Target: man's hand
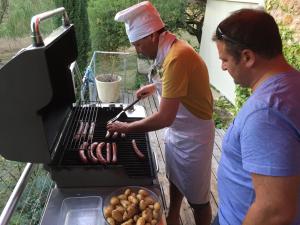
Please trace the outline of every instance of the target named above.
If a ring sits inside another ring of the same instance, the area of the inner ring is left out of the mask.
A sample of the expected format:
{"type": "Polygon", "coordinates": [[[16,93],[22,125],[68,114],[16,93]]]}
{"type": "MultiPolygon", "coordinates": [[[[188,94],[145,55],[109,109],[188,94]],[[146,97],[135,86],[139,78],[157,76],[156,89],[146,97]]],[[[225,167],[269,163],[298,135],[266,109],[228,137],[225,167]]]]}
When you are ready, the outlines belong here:
{"type": "Polygon", "coordinates": [[[151,84],[144,86],[137,90],[136,93],[136,97],[139,98],[143,98],[147,97],[151,95],[155,92],[156,88],[155,84],[151,84]]]}
{"type": "Polygon", "coordinates": [[[108,123],[107,125],[107,129],[110,133],[114,133],[115,131],[119,133],[128,133],[129,131],[129,124],[125,122],[116,121],[112,123],[108,123]]]}

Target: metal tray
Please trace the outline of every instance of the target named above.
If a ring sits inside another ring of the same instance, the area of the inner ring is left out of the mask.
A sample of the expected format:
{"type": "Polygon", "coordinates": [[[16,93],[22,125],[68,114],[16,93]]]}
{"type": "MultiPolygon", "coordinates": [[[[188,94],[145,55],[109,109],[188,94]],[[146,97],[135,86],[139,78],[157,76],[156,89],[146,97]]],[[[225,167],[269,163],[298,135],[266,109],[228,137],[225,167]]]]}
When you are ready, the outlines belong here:
{"type": "Polygon", "coordinates": [[[72,197],[64,199],[64,200],[61,207],[59,219],[57,225],[95,225],[104,224],[103,217],[101,211],[102,202],[102,198],[98,196],[90,196],[86,197],[72,197]]]}

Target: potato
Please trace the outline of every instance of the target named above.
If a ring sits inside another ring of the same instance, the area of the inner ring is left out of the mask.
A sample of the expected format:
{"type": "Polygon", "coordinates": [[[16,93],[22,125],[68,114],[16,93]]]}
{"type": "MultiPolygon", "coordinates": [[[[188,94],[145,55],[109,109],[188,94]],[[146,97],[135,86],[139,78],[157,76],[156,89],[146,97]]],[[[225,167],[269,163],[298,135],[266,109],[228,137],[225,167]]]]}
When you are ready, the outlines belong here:
{"type": "Polygon", "coordinates": [[[144,199],[144,196],[140,195],[142,194],[137,194],[136,196],[138,200],[140,200],[144,199]]]}
{"type": "Polygon", "coordinates": [[[151,204],[152,206],[155,202],[155,201],[152,197],[148,196],[147,197],[146,196],[144,200],[147,202],[148,206],[149,205],[151,204]]]}
{"type": "Polygon", "coordinates": [[[160,215],[160,211],[158,210],[153,210],[152,215],[153,213],[153,218],[158,220],[160,215]]]}
{"type": "Polygon", "coordinates": [[[129,195],[135,197],[136,197],[137,194],[133,192],[129,195]]]}
{"type": "Polygon", "coordinates": [[[128,196],[129,195],[131,194],[131,190],[129,188],[125,190],[124,194],[128,196]]]}
{"type": "Polygon", "coordinates": [[[125,208],[127,208],[130,204],[131,203],[127,200],[122,200],[120,201],[122,206],[125,208]]]}
{"type": "Polygon", "coordinates": [[[152,211],[154,209],[154,205],[148,205],[148,209],[149,207],[152,211]]]}
{"type": "Polygon", "coordinates": [[[146,222],[144,218],[142,217],[140,217],[137,221],[136,225],[145,225],[146,222]]]}
{"type": "Polygon", "coordinates": [[[151,222],[152,220],[152,210],[148,208],[146,209],[142,212],[142,217],[145,218],[146,223],[147,222],[151,222]]]}
{"type": "Polygon", "coordinates": [[[135,214],[139,213],[138,212],[137,208],[133,205],[131,205],[127,208],[128,218],[133,218],[135,214]]]}
{"type": "Polygon", "coordinates": [[[139,216],[140,215],[134,215],[133,219],[134,219],[135,222],[138,220],[139,216]]]}
{"type": "Polygon", "coordinates": [[[125,208],[120,205],[117,205],[115,209],[119,211],[123,214],[125,212],[125,208]]]}
{"type": "Polygon", "coordinates": [[[117,197],[121,200],[127,200],[127,195],[123,194],[121,194],[117,197]]]}
{"type": "Polygon", "coordinates": [[[113,210],[112,213],[112,218],[118,222],[123,222],[123,215],[120,211],[116,210],[113,210]]]}
{"type": "Polygon", "coordinates": [[[112,213],[111,215],[113,208],[113,207],[114,206],[110,205],[104,208],[104,214],[105,218],[111,217],[112,213]]]}
{"type": "Polygon", "coordinates": [[[122,225],[132,225],[134,221],[132,220],[134,219],[130,219],[121,224],[122,225]]]}
{"type": "Polygon", "coordinates": [[[116,225],[116,223],[114,219],[110,217],[109,218],[108,216],[107,221],[110,225],[116,225]]]}
{"type": "Polygon", "coordinates": [[[113,196],[110,201],[111,205],[115,206],[115,205],[119,204],[120,201],[119,200],[116,196],[113,196]]]}
{"type": "Polygon", "coordinates": [[[161,207],[159,202],[156,202],[154,205],[154,209],[156,210],[160,210],[161,207]]]}
{"type": "Polygon", "coordinates": [[[148,205],[147,205],[146,201],[142,199],[139,203],[139,207],[141,211],[142,209],[142,211],[146,209],[148,205]]]}
{"type": "Polygon", "coordinates": [[[158,221],[154,219],[151,221],[151,225],[155,225],[159,222],[158,221]]]}
{"type": "Polygon", "coordinates": [[[143,196],[148,196],[149,194],[146,190],[140,189],[138,192],[138,194],[141,194],[143,196]]]}
{"type": "Polygon", "coordinates": [[[132,196],[128,196],[128,200],[132,203],[136,205],[138,204],[138,199],[132,196]]]}

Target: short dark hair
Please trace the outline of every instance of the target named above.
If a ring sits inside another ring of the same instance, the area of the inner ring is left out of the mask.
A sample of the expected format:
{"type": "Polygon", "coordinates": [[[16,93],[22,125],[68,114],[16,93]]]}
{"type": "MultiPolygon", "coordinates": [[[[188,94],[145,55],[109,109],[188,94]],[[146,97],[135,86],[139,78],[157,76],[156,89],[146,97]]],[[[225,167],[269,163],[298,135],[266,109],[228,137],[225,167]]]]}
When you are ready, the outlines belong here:
{"type": "Polygon", "coordinates": [[[213,39],[215,41],[221,40],[225,42],[226,48],[229,53],[238,61],[240,60],[240,54],[243,49],[249,49],[262,56],[266,58],[272,58],[282,53],[282,43],[278,27],[274,19],[271,15],[260,9],[242,9],[232,13],[232,14],[221,22],[216,29],[213,39]]]}

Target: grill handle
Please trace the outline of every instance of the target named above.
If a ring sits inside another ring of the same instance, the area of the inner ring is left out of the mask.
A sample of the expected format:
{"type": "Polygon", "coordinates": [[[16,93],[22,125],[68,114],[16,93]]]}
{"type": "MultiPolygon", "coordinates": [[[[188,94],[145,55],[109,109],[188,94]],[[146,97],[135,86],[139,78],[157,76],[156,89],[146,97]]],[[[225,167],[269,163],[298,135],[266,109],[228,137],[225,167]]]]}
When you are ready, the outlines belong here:
{"type": "Polygon", "coordinates": [[[154,156],[156,167],[156,171],[158,174],[159,170],[159,166],[156,154],[153,150],[154,156]]]}
{"type": "Polygon", "coordinates": [[[42,37],[40,33],[39,24],[40,22],[47,19],[59,14],[59,15],[62,14],[63,16],[63,26],[67,27],[68,26],[70,25],[69,19],[66,11],[64,7],[62,7],[49,11],[47,11],[37,15],[33,16],[31,20],[31,29],[33,42],[33,46],[35,47],[44,46],[44,43],[42,37]]]}

